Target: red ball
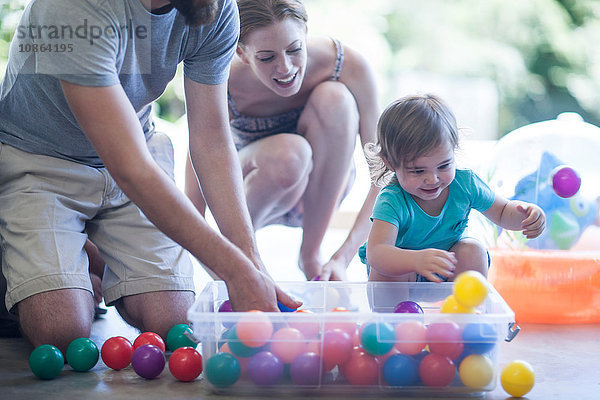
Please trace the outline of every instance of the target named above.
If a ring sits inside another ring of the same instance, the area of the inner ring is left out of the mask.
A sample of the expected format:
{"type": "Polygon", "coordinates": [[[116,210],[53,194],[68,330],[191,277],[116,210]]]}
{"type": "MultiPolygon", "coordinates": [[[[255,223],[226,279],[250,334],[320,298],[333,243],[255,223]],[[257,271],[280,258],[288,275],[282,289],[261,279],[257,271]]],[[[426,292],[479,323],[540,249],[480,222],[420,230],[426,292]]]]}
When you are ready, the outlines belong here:
{"type": "Polygon", "coordinates": [[[379,363],[375,357],[369,354],[360,347],[355,347],[351,353],[350,359],[340,366],[340,371],[351,385],[374,385],[378,384],[379,376],[379,363]]]}
{"type": "Polygon", "coordinates": [[[171,354],[168,364],[171,373],[177,380],[187,382],[192,381],[199,376],[203,368],[201,354],[192,347],[180,347],[171,354]]]}
{"type": "Polygon", "coordinates": [[[120,370],[128,366],[131,361],[134,349],[130,341],[125,338],[120,336],[112,337],[105,341],[101,349],[101,357],[106,366],[115,370],[120,370]]]}
{"type": "Polygon", "coordinates": [[[151,332],[144,332],[139,335],[135,340],[133,344],[133,349],[135,350],[139,347],[149,344],[158,347],[164,354],[165,350],[165,343],[161,336],[155,333],[151,332]]]}
{"type": "Polygon", "coordinates": [[[453,362],[447,357],[442,355],[431,353],[424,357],[419,366],[419,375],[423,383],[428,386],[437,387],[443,387],[449,385],[455,377],[456,369],[453,362]]]}

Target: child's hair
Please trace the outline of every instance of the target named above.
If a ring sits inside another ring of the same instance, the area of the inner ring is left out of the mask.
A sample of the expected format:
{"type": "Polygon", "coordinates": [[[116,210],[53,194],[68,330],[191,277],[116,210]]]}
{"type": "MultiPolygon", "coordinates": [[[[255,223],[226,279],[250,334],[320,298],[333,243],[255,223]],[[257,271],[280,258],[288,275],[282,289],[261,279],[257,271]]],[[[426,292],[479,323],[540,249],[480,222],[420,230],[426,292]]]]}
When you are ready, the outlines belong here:
{"type": "Polygon", "coordinates": [[[369,161],[372,181],[378,186],[384,186],[392,180],[395,172],[388,167],[398,169],[435,149],[445,143],[450,143],[454,150],[458,149],[459,136],[455,117],[450,109],[442,99],[432,94],[404,96],[390,104],[384,111],[379,119],[377,129],[378,144],[367,144],[366,151],[369,161]]]}
{"type": "Polygon", "coordinates": [[[239,43],[244,44],[249,33],[256,29],[269,26],[274,23],[282,21],[288,18],[293,18],[305,24],[307,23],[308,17],[307,13],[302,1],[298,0],[237,0],[240,18],[240,34],[239,43]]]}

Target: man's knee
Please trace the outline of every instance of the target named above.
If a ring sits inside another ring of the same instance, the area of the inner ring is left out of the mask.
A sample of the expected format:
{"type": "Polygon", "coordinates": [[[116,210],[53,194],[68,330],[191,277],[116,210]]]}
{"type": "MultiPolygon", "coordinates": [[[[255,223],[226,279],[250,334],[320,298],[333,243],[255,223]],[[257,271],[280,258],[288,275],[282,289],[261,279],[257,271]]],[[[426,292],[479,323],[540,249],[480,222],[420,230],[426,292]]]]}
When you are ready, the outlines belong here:
{"type": "Polygon", "coordinates": [[[50,344],[54,345],[64,352],[72,340],[82,337],[89,337],[93,318],[93,299],[90,292],[79,289],[62,289],[32,295],[17,304],[18,316],[22,332],[30,341],[36,347],[42,344],[50,344]]]}

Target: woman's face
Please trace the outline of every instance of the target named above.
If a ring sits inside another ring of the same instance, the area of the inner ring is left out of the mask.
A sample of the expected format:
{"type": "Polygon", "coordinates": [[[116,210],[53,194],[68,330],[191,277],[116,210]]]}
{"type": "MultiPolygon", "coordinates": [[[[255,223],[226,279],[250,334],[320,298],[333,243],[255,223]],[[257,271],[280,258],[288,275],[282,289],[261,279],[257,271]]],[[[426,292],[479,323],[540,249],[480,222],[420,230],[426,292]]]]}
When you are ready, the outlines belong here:
{"type": "Polygon", "coordinates": [[[269,26],[257,29],[248,34],[245,43],[238,47],[238,54],[243,61],[249,65],[256,76],[265,86],[280,96],[287,97],[298,93],[304,78],[307,60],[306,37],[306,24],[290,17],[269,26]]]}

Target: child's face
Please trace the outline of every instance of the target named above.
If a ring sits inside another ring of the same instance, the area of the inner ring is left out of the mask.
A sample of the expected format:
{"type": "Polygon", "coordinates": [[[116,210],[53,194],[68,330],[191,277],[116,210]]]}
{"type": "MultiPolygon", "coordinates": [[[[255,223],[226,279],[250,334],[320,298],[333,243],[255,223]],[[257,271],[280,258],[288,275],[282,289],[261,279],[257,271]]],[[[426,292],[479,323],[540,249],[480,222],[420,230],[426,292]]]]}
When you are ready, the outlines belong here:
{"type": "Polygon", "coordinates": [[[449,142],[433,150],[427,154],[395,170],[399,182],[402,188],[413,196],[425,201],[431,201],[437,199],[451,183],[455,176],[454,150],[449,142]]]}

